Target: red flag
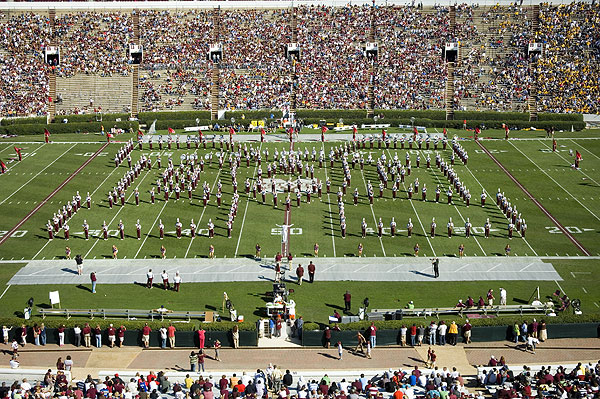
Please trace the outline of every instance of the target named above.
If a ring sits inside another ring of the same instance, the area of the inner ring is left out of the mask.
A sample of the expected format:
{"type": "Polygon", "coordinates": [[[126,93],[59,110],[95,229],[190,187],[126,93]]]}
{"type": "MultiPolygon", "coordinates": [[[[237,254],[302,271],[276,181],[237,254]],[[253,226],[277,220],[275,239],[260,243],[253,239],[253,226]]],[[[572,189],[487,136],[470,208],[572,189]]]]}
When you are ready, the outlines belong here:
{"type": "Polygon", "coordinates": [[[44,134],[47,136],[50,136],[50,132],[45,128],[44,130],[44,134]]]}
{"type": "Polygon", "coordinates": [[[443,133],[444,137],[448,136],[447,135],[447,132],[445,127],[444,126],[443,133]]]}
{"type": "Polygon", "coordinates": [[[322,126],[322,133],[324,133],[328,131],[328,128],[326,126],[322,126]]]}
{"type": "Polygon", "coordinates": [[[14,146],[14,150],[15,150],[17,154],[19,154],[21,150],[21,148],[14,146]]]}
{"type": "Polygon", "coordinates": [[[261,136],[264,136],[266,133],[264,129],[262,127],[261,129],[261,136]]]}
{"type": "Polygon", "coordinates": [[[580,151],[576,151],[576,159],[578,160],[582,160],[582,157],[580,153],[578,152],[580,151]]]}
{"type": "Polygon", "coordinates": [[[4,172],[5,168],[6,170],[6,166],[5,164],[1,159],[0,161],[0,166],[4,172]]]}
{"type": "Polygon", "coordinates": [[[170,126],[168,129],[168,133],[170,134],[174,134],[175,133],[174,128],[173,130],[170,126]]]}
{"type": "Polygon", "coordinates": [[[235,130],[234,130],[232,126],[231,128],[230,126],[229,131],[230,136],[236,134],[235,130]]]}
{"type": "Polygon", "coordinates": [[[418,133],[417,128],[413,126],[413,132],[416,136],[418,133]]]}
{"type": "Polygon", "coordinates": [[[356,134],[357,132],[357,128],[354,124],[353,126],[353,134],[356,134]]]}

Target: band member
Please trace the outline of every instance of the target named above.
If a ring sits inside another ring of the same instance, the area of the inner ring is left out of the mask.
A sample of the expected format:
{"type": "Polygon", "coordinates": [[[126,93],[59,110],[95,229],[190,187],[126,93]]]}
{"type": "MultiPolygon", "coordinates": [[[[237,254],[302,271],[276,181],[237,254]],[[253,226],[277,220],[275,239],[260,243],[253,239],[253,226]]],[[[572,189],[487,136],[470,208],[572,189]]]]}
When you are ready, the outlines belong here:
{"type": "Polygon", "coordinates": [[[381,218],[379,218],[378,227],[378,236],[381,237],[382,237],[383,232],[383,228],[384,226],[381,218]]]}
{"type": "Polygon", "coordinates": [[[427,189],[425,184],[423,184],[422,191],[422,201],[426,201],[427,189]]]}
{"type": "Polygon", "coordinates": [[[190,234],[192,238],[194,238],[196,233],[196,224],[195,226],[194,221],[192,218],[190,225],[190,234]]]}
{"type": "Polygon", "coordinates": [[[395,237],[396,227],[396,223],[394,217],[392,217],[392,219],[390,223],[390,233],[392,237],[395,237]]]}
{"type": "Polygon", "coordinates": [[[365,218],[363,218],[362,221],[361,226],[362,238],[366,238],[366,232],[367,224],[365,218]]]}
{"type": "Polygon", "coordinates": [[[164,237],[164,224],[162,223],[162,219],[159,219],[159,226],[158,224],[159,232],[159,238],[162,240],[164,237]]]}
{"type": "Polygon", "coordinates": [[[414,247],[414,256],[417,257],[418,257],[420,248],[418,243],[416,243],[414,247]]]}
{"type": "Polygon", "coordinates": [[[450,218],[448,223],[447,224],[447,228],[448,238],[451,238],[453,233],[454,225],[452,221],[452,218],[450,218]]]}
{"type": "Polygon", "coordinates": [[[124,232],[124,225],[122,221],[123,220],[120,220],[118,226],[119,231],[120,239],[123,240],[125,235],[124,232]]]}
{"type": "Polygon", "coordinates": [[[177,218],[176,225],[175,223],[177,238],[180,239],[181,239],[182,233],[182,223],[181,223],[179,218],[177,218]]]}
{"type": "Polygon", "coordinates": [[[137,188],[136,187],[134,194],[135,196],[136,206],[139,206],[139,192],[137,188]]]}
{"type": "Polygon", "coordinates": [[[69,228],[68,224],[65,223],[63,227],[64,233],[64,239],[68,241],[69,239],[70,231],[69,233],[70,228],[69,228]]]}
{"type": "Polygon", "coordinates": [[[227,234],[228,238],[231,238],[232,226],[232,220],[228,220],[226,223],[227,230],[227,234]]]}
{"type": "Polygon", "coordinates": [[[53,240],[54,236],[54,230],[52,225],[50,221],[51,220],[48,220],[47,227],[48,234],[49,240],[53,240]]]}
{"type": "Polygon", "coordinates": [[[347,238],[346,237],[346,224],[343,220],[340,224],[341,234],[343,239],[347,238]]]}
{"type": "Polygon", "coordinates": [[[46,144],[49,143],[50,133],[47,129],[44,129],[44,139],[46,144]]]}
{"type": "Polygon", "coordinates": [[[87,208],[88,209],[92,208],[91,207],[91,197],[88,191],[86,198],[87,208]]]}
{"type": "Polygon", "coordinates": [[[453,194],[452,189],[450,186],[447,191],[447,198],[448,204],[452,204],[452,198],[453,194]]]}
{"type": "Polygon", "coordinates": [[[515,226],[511,221],[508,225],[508,238],[511,239],[512,239],[513,235],[513,233],[515,226]]]}
{"type": "Polygon", "coordinates": [[[209,238],[213,238],[214,236],[214,222],[213,224],[212,219],[209,219],[208,226],[209,234],[209,238]]]}
{"type": "Polygon", "coordinates": [[[113,206],[113,197],[111,193],[108,194],[108,198],[109,208],[111,208],[112,210],[113,206]]]}
{"type": "Polygon", "coordinates": [[[520,229],[521,235],[524,239],[525,238],[525,234],[527,229],[527,224],[525,223],[525,219],[522,219],[521,227],[520,229]]]}
{"type": "Polygon", "coordinates": [[[105,240],[109,239],[108,238],[108,227],[105,221],[104,221],[102,226],[103,238],[105,240]]]}
{"type": "Polygon", "coordinates": [[[407,235],[409,238],[412,237],[413,224],[411,218],[409,218],[409,220],[407,224],[407,235]]]}
{"type": "Polygon", "coordinates": [[[470,218],[467,218],[467,220],[465,224],[465,234],[466,238],[469,238],[471,235],[472,223],[471,225],[470,218]]]}
{"type": "Polygon", "coordinates": [[[85,219],[84,222],[82,226],[84,231],[84,235],[86,240],[89,240],[89,225],[85,219]]]}
{"type": "Polygon", "coordinates": [[[431,238],[435,238],[435,231],[436,225],[435,218],[432,218],[430,233],[431,233],[431,238]]]}
{"type": "Polygon", "coordinates": [[[481,206],[484,207],[485,207],[486,197],[487,199],[487,194],[484,192],[482,192],[481,197],[481,206]]]}
{"type": "Polygon", "coordinates": [[[137,239],[140,240],[141,238],[141,226],[140,221],[138,218],[136,224],[136,229],[137,239]]]}
{"type": "Polygon", "coordinates": [[[485,238],[489,238],[490,235],[491,225],[489,218],[487,218],[486,222],[484,225],[484,230],[485,238]]]}

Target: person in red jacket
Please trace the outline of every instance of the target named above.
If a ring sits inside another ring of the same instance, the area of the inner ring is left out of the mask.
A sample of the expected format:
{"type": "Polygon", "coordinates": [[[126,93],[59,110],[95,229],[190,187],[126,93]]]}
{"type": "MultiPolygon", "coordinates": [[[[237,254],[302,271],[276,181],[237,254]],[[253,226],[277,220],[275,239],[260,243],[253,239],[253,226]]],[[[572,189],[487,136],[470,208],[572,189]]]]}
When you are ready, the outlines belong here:
{"type": "Polygon", "coordinates": [[[152,331],[150,327],[149,328],[148,323],[145,323],[144,327],[142,329],[142,342],[144,347],[147,348],[149,347],[149,336],[151,331],[152,331]]]}

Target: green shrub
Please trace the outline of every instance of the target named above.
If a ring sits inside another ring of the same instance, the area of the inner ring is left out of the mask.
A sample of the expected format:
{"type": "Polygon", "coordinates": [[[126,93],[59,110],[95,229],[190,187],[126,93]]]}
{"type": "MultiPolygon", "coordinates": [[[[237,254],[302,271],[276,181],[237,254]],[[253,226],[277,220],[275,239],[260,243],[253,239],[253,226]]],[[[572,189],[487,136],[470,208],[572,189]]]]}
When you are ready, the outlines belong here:
{"type": "Polygon", "coordinates": [[[224,120],[228,122],[230,121],[231,117],[234,117],[237,123],[245,122],[247,124],[252,120],[261,120],[265,118],[270,119],[271,114],[273,114],[275,119],[278,119],[282,117],[282,112],[278,110],[267,110],[234,111],[226,111],[224,120]],[[242,119],[242,114],[245,118],[245,120],[242,119]]]}
{"type": "Polygon", "coordinates": [[[46,124],[47,120],[48,119],[44,116],[43,117],[39,117],[17,118],[5,118],[0,121],[0,126],[6,126],[18,124],[46,124]]]}
{"type": "Polygon", "coordinates": [[[583,122],[583,114],[568,114],[548,113],[538,113],[538,121],[574,121],[583,122]]]}
{"type": "Polygon", "coordinates": [[[111,128],[115,126],[122,129],[129,130],[131,127],[135,132],[139,127],[139,123],[136,121],[124,121],[120,122],[108,121],[104,122],[98,122],[86,123],[82,122],[76,123],[66,123],[46,125],[44,124],[17,124],[6,126],[0,126],[0,134],[33,135],[37,134],[42,135],[46,127],[49,130],[51,134],[74,133],[100,133],[102,125],[107,133],[111,128]]]}

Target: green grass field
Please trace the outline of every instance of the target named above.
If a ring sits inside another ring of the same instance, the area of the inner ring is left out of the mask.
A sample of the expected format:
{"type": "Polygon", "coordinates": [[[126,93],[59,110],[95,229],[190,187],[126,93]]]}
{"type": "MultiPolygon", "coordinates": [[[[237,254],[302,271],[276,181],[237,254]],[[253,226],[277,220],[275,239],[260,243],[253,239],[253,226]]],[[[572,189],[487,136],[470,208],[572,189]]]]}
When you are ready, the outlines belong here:
{"type": "MultiPolygon", "coordinates": [[[[360,149],[366,159],[370,152],[374,159],[384,154],[389,160],[396,153],[402,162],[408,150],[413,164],[411,176],[406,176],[406,186],[417,179],[428,187],[428,202],[420,201],[420,193],[409,200],[403,186],[394,201],[389,188],[380,199],[375,166],[366,166],[362,173],[358,167],[352,171],[352,182],[345,197],[348,236],[343,240],[339,227],[336,193],[342,179],[340,162],[322,169],[315,163],[315,177],[323,181],[328,177],[332,180],[332,192],[307,204],[304,196],[299,209],[292,195],[291,246],[294,256],[310,256],[315,242],[320,246],[320,256],[334,257],[355,256],[359,242],[365,246],[365,256],[412,256],[414,243],[419,243],[422,256],[455,256],[462,242],[467,256],[504,256],[504,248],[509,242],[515,256],[580,256],[584,255],[493,161],[473,140],[460,140],[469,155],[468,167],[457,162],[454,168],[472,193],[470,208],[454,195],[454,205],[447,205],[444,192],[449,182],[435,166],[435,154],[431,149],[432,169],[425,169],[426,150],[360,149]],[[526,240],[518,235],[508,241],[506,219],[495,203],[494,194],[500,188],[528,221],[526,240]],[[394,238],[385,233],[381,239],[376,235],[376,223],[381,217],[386,229],[393,216],[402,231],[410,217],[414,224],[413,237],[409,239],[403,231],[394,238]],[[467,240],[460,231],[467,217],[473,223],[475,235],[467,240]],[[365,187],[368,180],[373,182],[376,197],[373,206],[369,205],[365,187]],[[445,226],[450,216],[458,229],[454,238],[445,237],[445,226]],[[486,217],[492,222],[492,237],[485,239],[482,233],[486,217]],[[373,232],[361,238],[360,224],[363,216],[373,232]],[[437,236],[433,239],[427,235],[433,216],[438,223],[437,236]],[[353,206],[352,192],[356,186],[361,194],[359,206],[353,206]],[[487,207],[478,206],[482,189],[488,193],[487,207]],[[433,202],[437,183],[443,188],[440,203],[433,202]],[[421,168],[414,166],[417,154],[421,154],[421,168]]],[[[64,256],[66,246],[88,259],[110,257],[112,244],[118,246],[120,259],[159,257],[161,244],[167,248],[167,258],[206,257],[209,244],[214,244],[217,258],[252,256],[257,242],[261,244],[264,256],[271,257],[280,249],[280,239],[276,227],[283,222],[285,194],[279,193],[279,209],[272,208],[272,196],[268,194],[266,205],[243,194],[245,178],[256,178],[255,162],[246,167],[244,160],[237,174],[240,204],[231,239],[226,237],[225,223],[232,195],[229,163],[219,170],[215,157],[200,178],[214,188],[219,178],[223,185],[223,206],[218,208],[213,199],[206,208],[202,206],[200,185],[196,190],[191,204],[183,190],[181,200],[164,202],[162,194],[157,194],[155,204],[150,203],[149,190],[155,185],[160,170],[143,171],[126,193],[127,205],[108,208],[107,194],[128,169],[126,161],[115,169],[113,159],[121,145],[111,144],[84,168],[0,246],[0,260],[58,259],[64,256]],[[92,210],[82,209],[70,220],[71,240],[62,240],[62,230],[54,241],[47,240],[46,222],[77,190],[84,197],[89,190],[93,199],[92,210]],[[205,229],[210,218],[216,224],[216,237],[210,241],[207,236],[174,238],[176,218],[181,218],[185,230],[193,218],[199,229],[205,229]],[[111,238],[105,241],[93,236],[104,220],[109,226],[111,238]],[[87,241],[80,235],[84,218],[89,223],[92,237],[87,241]],[[118,240],[116,227],[120,219],[125,225],[126,239],[118,240]],[[165,223],[166,239],[158,239],[158,219],[165,223]],[[138,218],[142,226],[142,240],[135,239],[135,223],[138,218]],[[135,207],[133,193],[136,186],[140,191],[141,204],[135,207]]],[[[558,152],[550,152],[551,141],[544,138],[543,132],[517,132],[511,136],[531,140],[485,140],[483,144],[538,201],[593,255],[600,255],[600,197],[598,172],[600,168],[600,140],[590,139],[595,132],[559,133],[558,152]],[[569,150],[578,150],[583,156],[581,170],[572,170],[569,150]]],[[[0,177],[3,189],[0,195],[0,235],[6,234],[90,157],[104,142],[102,137],[93,135],[56,135],[52,144],[43,145],[40,137],[27,136],[0,140],[0,158],[8,164],[9,172],[0,177]],[[14,154],[12,141],[22,142],[23,162],[7,162],[14,154]]],[[[483,294],[489,284],[459,283],[451,289],[440,283],[320,283],[296,289],[297,302],[311,302],[311,306],[302,310],[309,320],[321,320],[340,302],[343,291],[350,287],[357,301],[369,295],[373,307],[395,307],[412,299],[424,306],[454,305],[458,297],[483,294]]],[[[572,297],[582,297],[584,312],[599,312],[597,260],[550,260],[565,281],[559,284],[572,297]]],[[[204,292],[193,305],[206,308],[220,307],[220,292],[236,290],[233,296],[241,314],[257,315],[269,283],[234,284],[187,284],[186,289],[204,292]]],[[[108,298],[95,298],[98,307],[127,301],[129,308],[146,307],[147,297],[140,287],[107,286],[108,298]]],[[[46,298],[48,291],[56,286],[15,287],[0,300],[3,315],[8,316],[31,296],[46,298]]],[[[164,168],[169,155],[178,165],[180,156],[197,150],[157,150],[135,150],[131,153],[134,163],[142,154],[149,155],[154,163],[160,154],[164,168]]],[[[93,306],[91,300],[84,290],[62,286],[63,306],[93,306]]],[[[489,282],[490,287],[507,286],[510,297],[527,300],[533,288],[531,282],[489,282]]],[[[189,308],[189,296],[157,292],[156,303],[175,308],[189,308]]],[[[336,142],[317,143],[298,143],[296,149],[324,149],[326,154],[336,142]]],[[[278,151],[290,148],[287,143],[261,145],[261,150],[278,151]]],[[[557,289],[556,282],[539,283],[543,295],[557,289]]],[[[199,157],[220,151],[210,147],[196,151],[199,157]]],[[[3,272],[12,275],[16,270],[14,264],[3,264],[3,272]]],[[[502,137],[502,131],[486,131],[482,136],[502,137]]],[[[455,134],[466,138],[470,133],[449,131],[449,137],[455,134]]],[[[266,162],[262,161],[263,179],[267,181],[266,162]]],[[[447,161],[451,153],[450,147],[441,155],[447,161]]],[[[247,144],[258,148],[260,143],[247,144]]]]}

